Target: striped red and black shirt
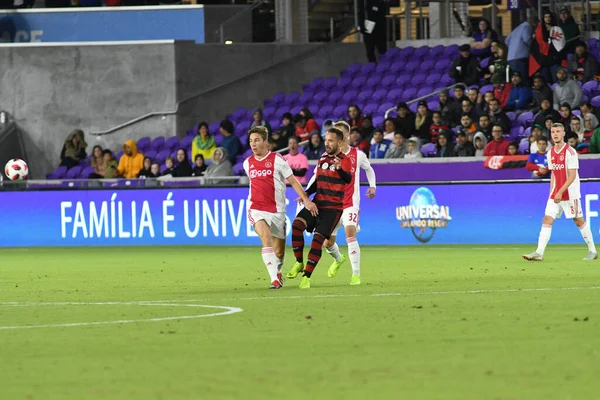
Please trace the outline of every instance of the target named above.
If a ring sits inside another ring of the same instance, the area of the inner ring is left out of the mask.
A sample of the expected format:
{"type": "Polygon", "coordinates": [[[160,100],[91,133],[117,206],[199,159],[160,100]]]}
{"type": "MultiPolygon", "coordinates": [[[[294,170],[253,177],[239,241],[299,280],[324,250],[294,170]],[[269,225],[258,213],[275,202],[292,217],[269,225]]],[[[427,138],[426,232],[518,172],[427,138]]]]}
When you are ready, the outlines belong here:
{"type": "Polygon", "coordinates": [[[306,190],[307,196],[316,193],[314,201],[318,208],[328,208],[332,209],[343,210],[344,192],[344,187],[352,181],[352,161],[342,153],[335,156],[330,156],[325,152],[318,161],[318,165],[316,171],[316,178],[312,185],[306,190]],[[341,168],[337,171],[332,163],[338,157],[341,161],[341,168]]]}

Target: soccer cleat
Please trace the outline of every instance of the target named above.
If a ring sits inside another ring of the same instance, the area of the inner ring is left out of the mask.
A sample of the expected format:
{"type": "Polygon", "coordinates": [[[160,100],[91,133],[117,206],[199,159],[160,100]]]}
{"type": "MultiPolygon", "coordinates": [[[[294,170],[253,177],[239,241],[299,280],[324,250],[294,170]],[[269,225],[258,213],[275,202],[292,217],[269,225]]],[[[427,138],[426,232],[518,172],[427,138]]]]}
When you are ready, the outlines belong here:
{"type": "Polygon", "coordinates": [[[361,284],[361,280],[359,275],[353,274],[351,278],[350,285],[359,285],[361,284]]]}
{"type": "Polygon", "coordinates": [[[590,251],[586,257],[582,260],[586,261],[598,259],[598,253],[596,252],[592,252],[590,251]]]}
{"type": "Polygon", "coordinates": [[[281,286],[284,286],[284,280],[281,273],[278,273],[277,276],[278,279],[281,284],[281,286]]]}
{"type": "Polygon", "coordinates": [[[522,255],[522,256],[525,260],[532,261],[542,261],[543,259],[543,255],[538,254],[537,252],[532,252],[534,253],[526,254],[522,255]]]}
{"type": "Polygon", "coordinates": [[[283,286],[282,282],[280,280],[276,280],[272,282],[270,286],[270,289],[281,289],[283,286]]]}
{"type": "Polygon", "coordinates": [[[328,277],[331,278],[335,276],[338,272],[341,265],[346,261],[346,256],[342,255],[339,262],[335,261],[332,263],[328,270],[328,277]]]}
{"type": "Polygon", "coordinates": [[[304,276],[301,281],[299,287],[301,289],[309,289],[310,287],[310,278],[306,276],[304,276]]]}
{"type": "Polygon", "coordinates": [[[292,268],[288,273],[286,276],[289,279],[294,279],[299,274],[303,272],[304,270],[304,264],[296,261],[292,268]]]}

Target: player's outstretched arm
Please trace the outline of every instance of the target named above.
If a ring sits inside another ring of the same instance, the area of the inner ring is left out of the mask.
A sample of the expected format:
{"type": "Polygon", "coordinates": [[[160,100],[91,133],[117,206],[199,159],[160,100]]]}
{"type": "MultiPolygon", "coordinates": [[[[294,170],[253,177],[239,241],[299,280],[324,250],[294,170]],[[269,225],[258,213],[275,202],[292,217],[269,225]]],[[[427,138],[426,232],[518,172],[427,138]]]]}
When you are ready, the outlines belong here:
{"type": "Polygon", "coordinates": [[[305,208],[310,211],[312,215],[316,216],[318,214],[318,210],[315,204],[309,199],[302,186],[293,175],[292,175],[287,178],[289,183],[298,195],[304,204],[305,208]]]}

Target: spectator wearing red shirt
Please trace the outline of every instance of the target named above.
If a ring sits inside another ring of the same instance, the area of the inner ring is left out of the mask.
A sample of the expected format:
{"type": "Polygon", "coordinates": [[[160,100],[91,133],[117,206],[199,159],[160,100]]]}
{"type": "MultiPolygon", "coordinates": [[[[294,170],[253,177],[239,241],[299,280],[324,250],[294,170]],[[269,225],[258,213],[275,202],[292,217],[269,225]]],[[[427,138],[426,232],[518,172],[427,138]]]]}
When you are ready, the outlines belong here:
{"type": "Polygon", "coordinates": [[[484,149],[484,156],[498,156],[507,155],[508,153],[509,142],[503,138],[503,131],[501,125],[494,125],[492,129],[492,136],[493,140],[486,145],[484,149]]]}
{"type": "Polygon", "coordinates": [[[450,129],[448,124],[442,121],[441,113],[437,111],[432,113],[432,123],[430,126],[431,143],[437,143],[439,134],[442,131],[446,131],[450,129]]]}
{"type": "Polygon", "coordinates": [[[505,78],[499,75],[494,74],[492,77],[492,83],[494,87],[493,93],[495,98],[498,99],[499,103],[501,109],[505,109],[509,98],[512,87],[512,83],[505,82],[505,78]]]}
{"type": "Polygon", "coordinates": [[[357,127],[352,127],[350,135],[350,146],[355,147],[364,152],[368,156],[370,151],[370,147],[369,142],[363,139],[361,133],[361,129],[357,127]]]}
{"type": "Polygon", "coordinates": [[[301,114],[296,114],[294,117],[294,123],[296,127],[296,135],[299,139],[301,143],[309,139],[311,133],[316,131],[320,133],[321,129],[320,128],[314,119],[310,118],[310,119],[301,114]]]}
{"type": "Polygon", "coordinates": [[[348,123],[349,123],[351,127],[355,127],[362,128],[363,124],[363,119],[361,116],[361,111],[358,105],[353,104],[348,107],[348,114],[349,118],[348,123]]]}

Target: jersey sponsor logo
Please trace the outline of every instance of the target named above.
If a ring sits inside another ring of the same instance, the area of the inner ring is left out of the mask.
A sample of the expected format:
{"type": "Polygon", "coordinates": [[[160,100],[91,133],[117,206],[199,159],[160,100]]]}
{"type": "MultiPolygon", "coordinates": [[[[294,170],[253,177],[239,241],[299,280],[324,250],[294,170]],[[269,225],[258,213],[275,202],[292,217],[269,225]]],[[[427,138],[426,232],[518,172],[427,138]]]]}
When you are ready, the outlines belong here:
{"type": "Polygon", "coordinates": [[[250,171],[250,178],[264,177],[271,176],[273,175],[273,171],[269,169],[267,171],[266,169],[260,170],[256,169],[250,171]]]}
{"type": "Polygon", "coordinates": [[[554,164],[554,163],[548,168],[551,170],[557,171],[558,170],[563,170],[565,169],[565,165],[563,164],[554,164]]]}
{"type": "Polygon", "coordinates": [[[401,228],[411,229],[413,235],[418,242],[425,243],[431,241],[437,229],[446,228],[448,224],[452,219],[450,212],[450,207],[446,205],[439,205],[432,191],[426,187],[419,187],[412,195],[408,205],[396,207],[396,218],[400,223],[401,228]]]}

